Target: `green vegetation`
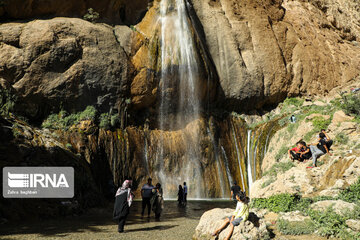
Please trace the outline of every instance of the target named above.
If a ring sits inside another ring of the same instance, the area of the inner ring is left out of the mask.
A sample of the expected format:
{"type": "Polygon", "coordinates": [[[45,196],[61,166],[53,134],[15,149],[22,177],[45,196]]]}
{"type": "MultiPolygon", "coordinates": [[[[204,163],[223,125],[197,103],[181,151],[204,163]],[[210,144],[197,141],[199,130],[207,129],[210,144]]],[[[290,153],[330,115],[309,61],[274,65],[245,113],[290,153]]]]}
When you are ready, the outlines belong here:
{"type": "Polygon", "coordinates": [[[261,185],[261,188],[264,188],[268,186],[273,183],[276,179],[273,177],[270,178],[261,185]]]}
{"type": "Polygon", "coordinates": [[[316,128],[319,132],[322,129],[327,129],[327,128],[331,122],[331,119],[325,119],[325,118],[321,116],[317,116],[312,119],[312,123],[315,130],[316,128]]]}
{"type": "Polygon", "coordinates": [[[83,17],[84,20],[94,23],[98,20],[100,16],[98,12],[97,14],[97,12],[92,9],[94,8],[89,8],[87,11],[87,12],[83,17]]]}
{"type": "Polygon", "coordinates": [[[72,126],[78,124],[80,121],[85,120],[90,120],[95,121],[96,117],[96,109],[92,106],[88,106],[83,112],[79,112],[74,114],[69,114],[65,111],[63,110],[61,111],[57,114],[53,114],[49,115],[47,119],[42,123],[42,127],[45,128],[58,130],[67,130],[72,126]]]}
{"type": "Polygon", "coordinates": [[[304,99],[298,98],[288,98],[286,99],[285,99],[284,103],[283,101],[284,106],[292,106],[299,107],[303,105],[304,101],[304,99]]]}
{"type": "Polygon", "coordinates": [[[345,113],[356,116],[356,117],[360,117],[360,94],[351,94],[345,95],[347,94],[341,94],[342,103],[341,107],[344,109],[345,113]]]}
{"type": "Polygon", "coordinates": [[[289,149],[286,145],[282,145],[275,157],[275,159],[277,162],[281,159],[282,159],[284,155],[286,155],[289,149]]]}
{"type": "Polygon", "coordinates": [[[14,125],[13,123],[12,130],[12,131],[14,138],[17,138],[21,136],[22,135],[21,132],[19,125],[16,123],[14,125]]]}
{"type": "Polygon", "coordinates": [[[345,134],[341,132],[342,133],[338,133],[335,138],[335,141],[339,144],[344,145],[348,143],[349,141],[349,137],[345,134]]]}
{"type": "Polygon", "coordinates": [[[110,113],[104,113],[100,115],[100,120],[99,127],[104,129],[107,130],[112,129],[110,128],[115,128],[120,126],[120,119],[119,115],[116,114],[112,115],[108,114],[110,113]]]}
{"type": "Polygon", "coordinates": [[[314,222],[310,220],[307,220],[299,222],[291,222],[286,220],[280,219],[277,223],[277,227],[279,231],[283,234],[288,235],[295,235],[310,234],[314,232],[316,230],[314,222]]]}
{"type": "Polygon", "coordinates": [[[274,164],[270,169],[263,174],[264,176],[268,175],[271,176],[276,177],[279,172],[283,172],[282,173],[287,171],[293,167],[295,167],[294,163],[292,162],[281,162],[274,164]]]}
{"type": "Polygon", "coordinates": [[[282,234],[289,234],[294,235],[315,233],[321,236],[328,237],[335,237],[348,240],[349,239],[360,239],[360,233],[348,231],[348,228],[346,224],[346,220],[351,219],[356,219],[360,220],[360,177],[357,182],[351,185],[346,189],[340,192],[338,197],[321,196],[312,198],[303,198],[299,195],[283,194],[274,195],[268,198],[263,198],[253,199],[251,202],[251,207],[260,209],[265,208],[276,213],[280,212],[301,211],[305,216],[309,216],[311,220],[307,220],[303,222],[296,222],[292,223],[284,220],[279,220],[277,227],[282,234]],[[349,210],[345,212],[341,215],[336,213],[331,207],[324,211],[317,211],[310,208],[310,205],[318,201],[329,200],[337,200],[339,199],[345,201],[356,203],[355,209],[351,211],[349,210]]]}
{"type": "Polygon", "coordinates": [[[339,199],[344,200],[342,201],[353,202],[360,202],[360,177],[357,182],[351,185],[347,188],[341,192],[340,191],[339,198],[339,199]]]}
{"type": "Polygon", "coordinates": [[[17,97],[8,90],[3,88],[0,88],[0,115],[4,116],[8,116],[13,109],[16,101],[17,99],[17,97]]]}

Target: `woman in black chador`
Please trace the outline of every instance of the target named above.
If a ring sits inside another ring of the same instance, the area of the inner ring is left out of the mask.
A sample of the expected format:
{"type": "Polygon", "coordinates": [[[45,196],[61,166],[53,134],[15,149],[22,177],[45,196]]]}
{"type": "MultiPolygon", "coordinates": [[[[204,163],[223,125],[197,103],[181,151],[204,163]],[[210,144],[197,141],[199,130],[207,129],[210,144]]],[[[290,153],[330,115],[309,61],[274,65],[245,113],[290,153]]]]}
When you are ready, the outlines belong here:
{"type": "Polygon", "coordinates": [[[118,232],[120,233],[124,232],[124,227],[127,216],[129,213],[129,209],[131,205],[134,195],[131,191],[131,180],[125,180],[121,188],[118,189],[115,196],[116,197],[114,206],[113,219],[118,222],[118,232]]]}
{"type": "Polygon", "coordinates": [[[182,206],[184,203],[184,193],[183,189],[181,185],[179,185],[178,196],[178,202],[179,206],[182,206]]]}

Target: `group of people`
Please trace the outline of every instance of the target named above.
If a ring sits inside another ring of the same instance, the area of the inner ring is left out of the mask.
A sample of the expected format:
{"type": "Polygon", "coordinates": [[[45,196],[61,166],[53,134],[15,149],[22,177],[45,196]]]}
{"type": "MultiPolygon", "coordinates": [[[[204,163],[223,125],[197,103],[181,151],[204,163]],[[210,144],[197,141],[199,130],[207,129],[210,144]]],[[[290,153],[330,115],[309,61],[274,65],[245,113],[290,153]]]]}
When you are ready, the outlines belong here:
{"type": "Polygon", "coordinates": [[[185,181],[183,184],[183,185],[184,186],[180,185],[179,184],[178,191],[178,202],[179,206],[185,206],[187,202],[187,197],[188,189],[185,181]]]}
{"type": "Polygon", "coordinates": [[[288,150],[288,154],[291,160],[293,161],[297,160],[301,162],[306,161],[310,159],[312,159],[312,166],[308,166],[307,168],[312,168],[316,167],[317,159],[323,155],[327,154],[331,155],[330,150],[333,143],[333,139],[332,141],[326,132],[325,129],[322,129],[318,136],[318,138],[316,142],[308,145],[302,140],[301,140],[296,143],[296,147],[293,148],[288,150]]]}
{"type": "MultiPolygon", "coordinates": [[[[124,231],[124,227],[126,219],[129,213],[129,210],[135,195],[131,190],[132,184],[132,179],[128,180],[125,180],[122,185],[117,191],[115,195],[115,199],[113,215],[113,219],[118,222],[118,232],[121,233],[124,231]]],[[[164,207],[163,191],[160,183],[156,183],[155,188],[152,184],[152,179],[148,178],[147,184],[144,184],[141,190],[142,202],[142,210],[141,214],[143,218],[146,207],[148,208],[148,219],[150,217],[151,209],[155,214],[155,219],[158,220],[160,219],[161,213],[164,207]]]]}

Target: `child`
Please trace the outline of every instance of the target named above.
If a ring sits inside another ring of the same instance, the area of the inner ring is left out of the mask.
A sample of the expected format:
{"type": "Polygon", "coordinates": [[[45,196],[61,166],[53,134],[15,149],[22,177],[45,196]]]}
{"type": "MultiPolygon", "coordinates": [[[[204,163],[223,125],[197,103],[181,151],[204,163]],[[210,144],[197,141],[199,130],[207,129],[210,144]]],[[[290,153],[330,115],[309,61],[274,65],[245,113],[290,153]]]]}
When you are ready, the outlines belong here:
{"type": "Polygon", "coordinates": [[[288,153],[289,157],[292,161],[297,160],[301,159],[300,158],[300,152],[301,146],[300,142],[297,142],[296,145],[297,146],[293,148],[288,150],[288,153]]]}
{"type": "Polygon", "coordinates": [[[213,236],[217,236],[220,232],[221,231],[226,228],[229,223],[230,223],[230,231],[225,240],[229,240],[233,232],[234,228],[234,226],[238,226],[239,225],[241,221],[245,221],[248,219],[249,213],[249,205],[248,207],[249,198],[247,197],[242,193],[237,193],[236,195],[237,205],[235,210],[233,213],[233,215],[227,218],[226,219],[221,227],[216,230],[212,235],[213,236]]]}

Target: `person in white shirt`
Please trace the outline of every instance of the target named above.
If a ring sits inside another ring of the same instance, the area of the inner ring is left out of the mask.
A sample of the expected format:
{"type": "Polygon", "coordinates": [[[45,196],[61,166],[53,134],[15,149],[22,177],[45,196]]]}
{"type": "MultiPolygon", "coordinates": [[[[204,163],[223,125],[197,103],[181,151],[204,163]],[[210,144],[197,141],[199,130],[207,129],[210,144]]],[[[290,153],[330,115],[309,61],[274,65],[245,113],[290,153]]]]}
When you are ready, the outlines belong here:
{"type": "Polygon", "coordinates": [[[230,229],[229,233],[225,239],[225,240],[229,240],[233,232],[234,228],[234,226],[238,226],[239,225],[241,221],[245,221],[248,219],[249,213],[249,205],[248,207],[249,198],[247,197],[242,193],[237,193],[236,195],[237,205],[235,210],[233,213],[233,215],[227,218],[226,219],[221,227],[220,227],[211,235],[213,236],[217,236],[222,230],[226,228],[229,223],[230,223],[230,229]]]}

